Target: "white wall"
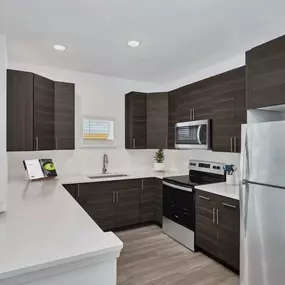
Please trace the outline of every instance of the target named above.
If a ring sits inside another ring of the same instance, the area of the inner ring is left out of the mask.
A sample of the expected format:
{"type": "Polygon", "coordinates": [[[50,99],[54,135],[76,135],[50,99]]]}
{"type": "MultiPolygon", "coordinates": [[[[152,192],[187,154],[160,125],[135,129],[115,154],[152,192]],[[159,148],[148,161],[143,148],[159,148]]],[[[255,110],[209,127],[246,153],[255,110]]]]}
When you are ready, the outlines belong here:
{"type": "Polygon", "coordinates": [[[75,116],[76,124],[75,131],[76,139],[75,143],[76,151],[56,151],[34,152],[16,152],[8,153],[9,176],[12,178],[25,175],[23,169],[22,160],[36,158],[50,158],[54,159],[59,174],[74,174],[83,172],[94,173],[100,172],[102,167],[102,156],[105,151],[109,156],[109,163],[110,171],[120,171],[123,164],[125,169],[136,168],[141,168],[150,167],[152,162],[153,151],[134,152],[125,150],[125,104],[124,95],[132,90],[148,92],[159,91],[161,87],[153,83],[141,82],[90,74],[74,71],[54,68],[23,63],[8,62],[8,68],[13,69],[33,72],[53,80],[71,82],[75,83],[75,91],[76,95],[75,108],[75,116]],[[105,117],[110,117],[115,119],[116,148],[81,149],[82,125],[82,115],[105,117]]]}
{"type": "Polygon", "coordinates": [[[7,62],[6,47],[6,38],[0,34],[0,203],[4,201],[6,193],[5,192],[5,185],[7,181],[7,171],[6,150],[6,66],[7,62]]]}
{"type": "Polygon", "coordinates": [[[207,68],[199,70],[184,77],[166,84],[163,87],[163,89],[169,91],[177,88],[183,86],[196,82],[221,73],[237,68],[242,66],[245,65],[245,54],[243,53],[235,56],[227,60],[221,62],[217,64],[212,65],[207,68]]]}

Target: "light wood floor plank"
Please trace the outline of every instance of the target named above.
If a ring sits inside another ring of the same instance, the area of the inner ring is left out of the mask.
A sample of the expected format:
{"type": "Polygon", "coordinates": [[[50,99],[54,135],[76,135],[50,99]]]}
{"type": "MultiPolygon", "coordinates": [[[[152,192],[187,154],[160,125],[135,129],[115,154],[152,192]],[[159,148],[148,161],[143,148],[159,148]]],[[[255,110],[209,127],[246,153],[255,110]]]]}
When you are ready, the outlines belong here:
{"type": "Polygon", "coordinates": [[[239,280],[238,276],[206,256],[200,253],[194,253],[189,250],[164,234],[159,227],[153,225],[136,229],[116,233],[118,237],[124,242],[124,248],[118,261],[118,285],[239,285],[239,280]]]}

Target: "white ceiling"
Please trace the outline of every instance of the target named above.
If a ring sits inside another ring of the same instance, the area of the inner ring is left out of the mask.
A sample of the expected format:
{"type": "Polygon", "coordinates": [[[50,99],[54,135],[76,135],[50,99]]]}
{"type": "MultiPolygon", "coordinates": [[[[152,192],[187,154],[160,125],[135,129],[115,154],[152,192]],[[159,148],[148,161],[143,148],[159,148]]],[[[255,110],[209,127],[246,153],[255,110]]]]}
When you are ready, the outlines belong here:
{"type": "Polygon", "coordinates": [[[39,64],[137,80],[150,81],[159,83],[168,82],[179,78],[197,70],[227,59],[244,51],[255,45],[285,33],[285,0],[279,0],[45,0],[0,0],[0,20],[0,33],[7,35],[8,51],[8,57],[10,61],[21,61],[39,64]],[[55,44],[62,44],[68,46],[67,52],[63,53],[56,52],[51,48],[55,44]],[[143,44],[138,48],[130,48],[125,44],[129,40],[139,40],[143,44]]]}

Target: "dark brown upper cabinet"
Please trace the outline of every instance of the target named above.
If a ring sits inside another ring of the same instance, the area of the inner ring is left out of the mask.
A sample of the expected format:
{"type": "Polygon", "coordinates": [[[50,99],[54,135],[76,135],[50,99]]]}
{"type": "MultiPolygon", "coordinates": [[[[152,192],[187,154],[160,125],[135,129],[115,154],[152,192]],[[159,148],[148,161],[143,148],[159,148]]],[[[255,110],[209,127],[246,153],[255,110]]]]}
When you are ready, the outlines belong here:
{"type": "Polygon", "coordinates": [[[177,109],[176,90],[174,90],[169,92],[168,93],[168,149],[174,149],[175,147],[175,125],[177,122],[177,109]]]}
{"type": "Polygon", "coordinates": [[[249,50],[246,54],[246,75],[247,91],[246,89],[247,97],[247,109],[252,109],[283,104],[285,104],[285,36],[283,36],[249,50]]]}
{"type": "Polygon", "coordinates": [[[147,95],[147,148],[150,149],[164,148],[168,148],[168,94],[164,92],[160,93],[152,93],[147,95]]]}
{"type": "Polygon", "coordinates": [[[241,136],[241,124],[246,123],[245,96],[245,67],[241,67],[236,69],[235,69],[216,76],[211,79],[211,89],[208,91],[212,94],[213,106],[212,139],[212,151],[231,152],[240,152],[241,136]]]}
{"type": "Polygon", "coordinates": [[[59,83],[38,75],[21,71],[7,70],[7,151],[24,151],[43,150],[66,149],[74,149],[74,85],[67,83],[59,83]]]}
{"type": "Polygon", "coordinates": [[[147,127],[146,114],[146,94],[138,92],[131,92],[125,95],[125,145],[126,149],[145,149],[147,142],[146,136],[147,132],[146,125],[147,127]]]}
{"type": "Polygon", "coordinates": [[[55,142],[54,137],[55,127],[54,112],[55,108],[54,85],[54,81],[48,79],[38,75],[34,74],[34,150],[51,150],[55,149],[55,142]]]}
{"type": "Polygon", "coordinates": [[[55,82],[55,149],[59,150],[70,149],[75,149],[75,86],[73,83],[55,82]]]}
{"type": "Polygon", "coordinates": [[[34,82],[34,77],[32,73],[11,70],[7,70],[7,151],[30,151],[34,150],[33,122],[34,122],[33,114],[34,102],[33,96],[34,82]]]}

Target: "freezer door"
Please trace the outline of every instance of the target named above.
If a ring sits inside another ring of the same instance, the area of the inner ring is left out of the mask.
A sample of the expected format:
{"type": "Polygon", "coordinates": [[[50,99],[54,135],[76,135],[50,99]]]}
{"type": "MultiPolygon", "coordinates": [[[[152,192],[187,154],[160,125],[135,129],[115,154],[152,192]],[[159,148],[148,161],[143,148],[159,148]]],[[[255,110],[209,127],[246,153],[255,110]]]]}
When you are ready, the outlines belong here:
{"type": "Polygon", "coordinates": [[[284,285],[285,275],[285,256],[284,252],[285,248],[285,209],[284,205],[285,199],[285,190],[256,185],[248,184],[241,186],[241,195],[240,199],[241,205],[241,253],[240,276],[242,285],[284,285]]]}
{"type": "Polygon", "coordinates": [[[246,129],[246,135],[242,137],[246,140],[244,148],[242,150],[242,154],[243,168],[248,168],[242,170],[242,178],[251,181],[261,183],[281,186],[285,186],[285,121],[281,121],[277,122],[271,122],[251,124],[247,124],[246,129]]]}

